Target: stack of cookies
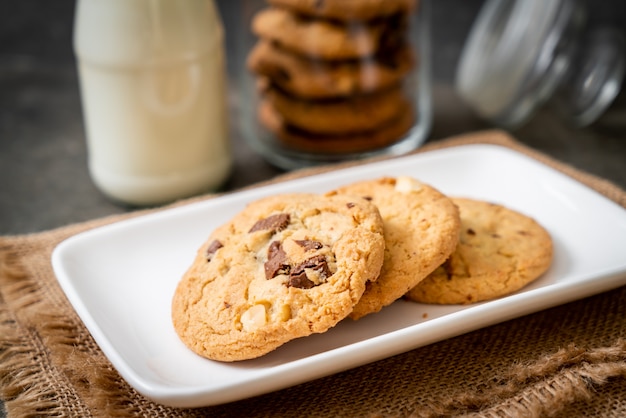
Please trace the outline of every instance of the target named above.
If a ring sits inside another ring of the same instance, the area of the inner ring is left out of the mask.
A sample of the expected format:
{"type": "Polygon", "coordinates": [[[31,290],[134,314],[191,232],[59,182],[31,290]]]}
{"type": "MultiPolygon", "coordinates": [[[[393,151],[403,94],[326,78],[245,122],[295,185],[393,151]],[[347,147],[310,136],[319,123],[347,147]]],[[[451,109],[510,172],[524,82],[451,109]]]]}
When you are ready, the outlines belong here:
{"type": "Polygon", "coordinates": [[[261,98],[258,113],[259,121],[287,146],[304,152],[338,154],[369,151],[384,147],[401,139],[413,125],[415,117],[412,101],[406,94],[405,82],[416,65],[413,50],[408,34],[410,16],[415,10],[417,0],[375,0],[369,1],[347,0],[268,0],[269,6],[258,13],[253,19],[252,30],[260,38],[248,57],[248,68],[256,75],[261,98]]]}
{"type": "Polygon", "coordinates": [[[296,338],[326,331],[347,317],[355,320],[377,312],[400,299],[425,303],[464,304],[487,300],[510,294],[541,276],[550,266],[552,259],[552,240],[547,231],[533,219],[502,206],[477,200],[448,197],[432,187],[409,177],[385,177],[349,184],[323,194],[301,193],[275,195],[252,202],[229,221],[215,230],[197,252],[196,258],[178,285],[172,301],[172,318],[175,330],[189,348],[207,358],[223,361],[238,361],[261,356],[296,338]]]}

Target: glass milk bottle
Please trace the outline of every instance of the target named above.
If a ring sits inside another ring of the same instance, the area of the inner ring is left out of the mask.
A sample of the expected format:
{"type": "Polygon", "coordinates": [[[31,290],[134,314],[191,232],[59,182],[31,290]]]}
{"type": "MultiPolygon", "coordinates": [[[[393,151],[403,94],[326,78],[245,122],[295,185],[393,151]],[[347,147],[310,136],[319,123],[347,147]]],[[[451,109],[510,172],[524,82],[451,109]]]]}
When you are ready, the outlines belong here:
{"type": "Polygon", "coordinates": [[[74,46],[78,63],[82,103],[86,129],[89,170],[94,182],[103,193],[113,199],[130,205],[156,205],[218,188],[230,173],[232,161],[229,143],[225,93],[226,84],[222,26],[219,14],[212,0],[78,0],[75,19],[74,46]]]}

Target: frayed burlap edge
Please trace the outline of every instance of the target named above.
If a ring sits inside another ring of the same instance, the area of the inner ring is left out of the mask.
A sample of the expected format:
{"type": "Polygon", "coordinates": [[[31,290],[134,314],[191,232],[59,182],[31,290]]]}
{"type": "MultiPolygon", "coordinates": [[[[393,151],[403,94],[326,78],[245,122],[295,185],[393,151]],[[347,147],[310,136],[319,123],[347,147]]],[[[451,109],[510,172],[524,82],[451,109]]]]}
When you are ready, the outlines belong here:
{"type": "MultiPolygon", "coordinates": [[[[45,342],[40,339],[31,322],[35,312],[42,308],[44,312],[49,312],[44,298],[39,295],[40,290],[36,283],[29,279],[21,267],[17,254],[11,252],[9,247],[0,248],[0,285],[2,286],[0,320],[3,338],[0,344],[0,364],[4,365],[0,371],[0,382],[6,406],[15,416],[33,416],[34,412],[50,416],[60,416],[68,408],[57,395],[56,389],[60,383],[67,386],[67,382],[51,382],[46,378],[50,374],[43,374],[42,369],[52,368],[45,342]],[[8,299],[13,300],[9,306],[8,299]],[[33,343],[38,340],[39,344],[33,343]]],[[[80,398],[75,392],[73,396],[67,396],[66,400],[78,406],[82,403],[80,398]]],[[[46,325],[54,324],[62,325],[66,323],[66,318],[46,318],[53,320],[46,325]]],[[[88,410],[84,408],[85,416],[89,416],[88,410]]]]}
{"type": "Polygon", "coordinates": [[[570,405],[582,400],[589,400],[600,386],[615,378],[626,378],[626,341],[620,339],[612,347],[584,348],[571,345],[556,352],[545,356],[537,361],[515,364],[503,375],[494,377],[490,386],[473,392],[466,392],[454,397],[433,402],[432,411],[414,414],[415,417],[459,416],[494,417],[552,417],[557,416],[570,405]]]}
{"type": "MultiPolygon", "coordinates": [[[[56,243],[78,232],[152,211],[146,210],[131,214],[117,215],[29,236],[0,238],[0,377],[1,391],[9,416],[64,416],[69,412],[79,416],[203,416],[200,410],[186,410],[163,407],[143,398],[127,385],[108,362],[71,308],[55,280],[48,282],[43,278],[53,274],[50,267],[37,273],[28,269],[28,256],[21,247],[41,241],[39,251],[45,251],[48,258],[56,243]]],[[[588,398],[597,387],[624,375],[626,357],[623,339],[608,347],[569,347],[530,364],[515,365],[508,374],[494,378],[491,386],[457,396],[434,399],[429,414],[402,414],[420,416],[554,416],[573,402],[588,398]]],[[[468,144],[495,144],[516,150],[550,166],[595,189],[626,208],[626,193],[612,183],[580,171],[526,147],[500,131],[487,131],[457,137],[425,145],[419,152],[468,144]]],[[[253,187],[297,178],[363,163],[355,162],[293,172],[253,187]]],[[[204,196],[175,203],[173,207],[215,196],[204,196]]]]}

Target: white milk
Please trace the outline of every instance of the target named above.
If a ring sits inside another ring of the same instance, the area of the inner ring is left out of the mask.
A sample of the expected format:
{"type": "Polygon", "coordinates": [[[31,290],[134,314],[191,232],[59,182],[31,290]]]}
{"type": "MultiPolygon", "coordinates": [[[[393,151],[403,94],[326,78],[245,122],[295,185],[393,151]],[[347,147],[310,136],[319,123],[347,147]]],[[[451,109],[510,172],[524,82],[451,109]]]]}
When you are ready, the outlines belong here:
{"type": "Polygon", "coordinates": [[[123,202],[140,205],[159,204],[219,187],[230,173],[232,162],[229,143],[225,96],[226,86],[223,46],[223,31],[218,13],[212,0],[79,0],[75,22],[74,45],[78,60],[82,102],[86,128],[90,172],[95,183],[106,195],[123,202]]]}

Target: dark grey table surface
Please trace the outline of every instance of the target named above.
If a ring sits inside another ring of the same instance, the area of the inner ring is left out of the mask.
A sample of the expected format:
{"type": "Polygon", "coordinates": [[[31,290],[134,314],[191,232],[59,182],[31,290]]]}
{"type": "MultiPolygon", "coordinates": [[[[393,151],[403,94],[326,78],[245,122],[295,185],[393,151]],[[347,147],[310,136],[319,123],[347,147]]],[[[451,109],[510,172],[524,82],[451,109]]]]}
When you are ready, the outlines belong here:
{"type": "MultiPolygon", "coordinates": [[[[7,2],[2,7],[0,31],[0,234],[19,234],[39,231],[134,209],[115,204],[102,196],[91,182],[87,171],[84,133],[75,62],[71,44],[72,24],[75,2],[70,0],[26,0],[18,2],[7,2]]],[[[435,0],[432,5],[432,30],[434,90],[434,123],[428,141],[434,141],[451,135],[491,127],[488,123],[475,116],[456,94],[453,83],[457,61],[470,26],[481,4],[482,0],[435,0]]],[[[626,188],[626,113],[618,114],[619,123],[613,123],[611,128],[595,126],[583,129],[571,129],[546,109],[527,125],[511,133],[522,142],[579,168],[606,178],[626,188]]],[[[232,175],[222,190],[233,190],[282,173],[253,152],[241,138],[233,124],[232,137],[235,154],[235,165],[232,175]]],[[[591,17],[602,24],[617,24],[626,27],[625,3],[618,0],[595,2],[591,17]]],[[[218,2],[226,29],[227,45],[237,12],[236,2],[222,0],[218,2]]],[[[236,115],[237,86],[231,85],[231,105],[236,115]]]]}
{"type": "MultiPolygon", "coordinates": [[[[134,209],[115,204],[104,198],[92,184],[87,171],[83,121],[81,112],[75,61],[71,46],[72,24],[75,2],[71,0],[24,0],[2,3],[0,15],[0,235],[31,233],[134,209]]],[[[626,189],[626,112],[622,104],[613,108],[611,124],[599,124],[583,129],[573,129],[562,122],[549,110],[542,110],[529,124],[511,133],[521,142],[578,168],[610,180],[626,189]]],[[[470,26],[483,0],[434,0],[432,10],[432,32],[434,87],[434,122],[429,141],[436,141],[447,136],[492,127],[478,117],[455,94],[453,82],[457,61],[470,26]]],[[[235,168],[223,190],[234,190],[275,176],[282,172],[267,163],[245,144],[233,125],[232,141],[235,154],[235,168]]],[[[595,24],[616,26],[626,29],[626,5],[622,0],[600,0],[590,7],[591,21],[595,24]]],[[[219,0],[227,35],[233,28],[237,2],[219,0]]],[[[237,86],[231,85],[231,104],[234,115],[237,109],[237,86]]]]}

